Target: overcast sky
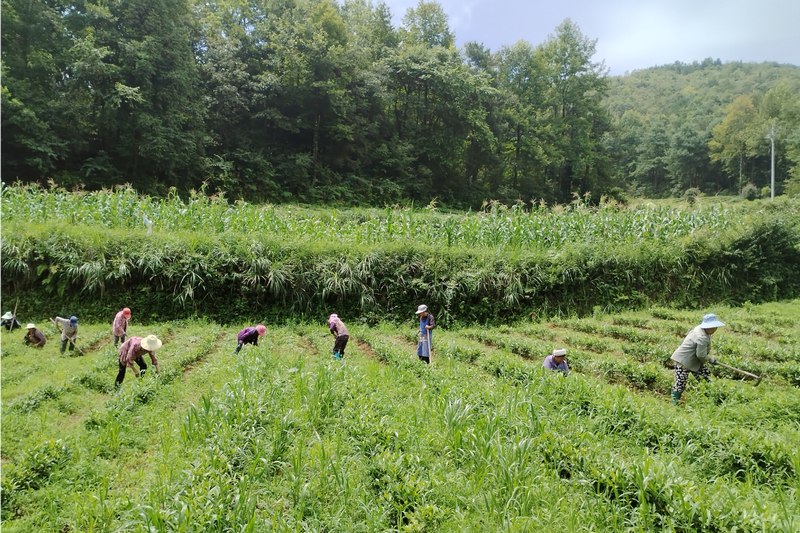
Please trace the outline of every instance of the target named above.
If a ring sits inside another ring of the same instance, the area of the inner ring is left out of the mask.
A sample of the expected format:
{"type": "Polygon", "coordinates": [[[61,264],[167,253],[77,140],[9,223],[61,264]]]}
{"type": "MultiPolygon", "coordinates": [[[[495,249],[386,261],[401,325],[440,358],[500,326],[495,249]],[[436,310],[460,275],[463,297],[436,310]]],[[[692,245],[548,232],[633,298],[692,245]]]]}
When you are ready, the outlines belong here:
{"type": "MultiPolygon", "coordinates": [[[[762,62],[770,61],[800,65],[800,0],[471,0],[438,0],[445,11],[459,48],[469,41],[481,42],[493,51],[522,39],[534,45],[544,42],[566,17],[577,24],[584,36],[597,40],[595,62],[604,61],[613,76],[630,71],[679,61],[689,63],[709,57],[726,61],[762,62]]],[[[391,10],[395,26],[399,27],[407,9],[417,5],[418,0],[383,0],[391,10]]]]}

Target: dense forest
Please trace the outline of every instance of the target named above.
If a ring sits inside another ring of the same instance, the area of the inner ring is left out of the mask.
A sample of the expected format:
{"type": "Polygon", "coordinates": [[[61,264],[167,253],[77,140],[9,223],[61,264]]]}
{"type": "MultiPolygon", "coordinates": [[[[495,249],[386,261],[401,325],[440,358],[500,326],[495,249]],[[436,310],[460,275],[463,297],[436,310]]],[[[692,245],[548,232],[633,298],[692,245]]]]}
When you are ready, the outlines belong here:
{"type": "Polygon", "coordinates": [[[602,195],[678,196],[693,188],[709,194],[759,194],[770,181],[770,134],[774,135],[777,191],[800,194],[800,66],[704,62],[659,66],[612,78],[596,52],[596,42],[567,18],[542,44],[521,40],[495,51],[473,41],[459,49],[441,5],[421,0],[395,28],[387,5],[366,0],[2,0],[2,173],[4,182],[54,182],[67,187],[103,188],[125,183],[154,194],[195,189],[253,201],[290,201],[380,205],[411,201],[473,208],[486,200],[566,202],[578,195],[598,199],[602,195]]]}

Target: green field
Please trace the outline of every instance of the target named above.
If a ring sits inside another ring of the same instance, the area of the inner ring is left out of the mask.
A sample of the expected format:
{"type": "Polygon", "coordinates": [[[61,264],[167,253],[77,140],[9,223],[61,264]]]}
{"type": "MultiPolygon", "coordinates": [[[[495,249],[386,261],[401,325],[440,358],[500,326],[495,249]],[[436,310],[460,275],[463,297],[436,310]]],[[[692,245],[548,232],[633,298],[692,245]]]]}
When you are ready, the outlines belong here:
{"type": "Polygon", "coordinates": [[[4,531],[793,531],[800,529],[800,300],[712,309],[729,325],[715,334],[713,352],[722,361],[763,376],[760,386],[715,369],[716,379],[705,385],[690,379],[684,405],[672,406],[668,396],[672,373],[663,363],[702,313],[658,307],[643,311],[459,329],[439,328],[435,332],[433,366],[416,361],[414,320],[366,327],[350,316],[351,339],[344,362],[330,358],[331,340],[323,323],[271,325],[258,347],[247,346],[238,357],[232,353],[239,324],[225,327],[201,319],[131,325],[131,334],[157,334],[165,341],[159,356],[163,372],[136,380],[130,372],[118,393],[112,390],[117,365],[107,323],[80,325],[81,356],[60,355],[54,330],[45,328],[50,342],[42,351],[24,347],[19,331],[2,336],[2,515],[4,531]],[[574,372],[566,377],[541,369],[542,356],[561,344],[567,347],[574,372]]]}

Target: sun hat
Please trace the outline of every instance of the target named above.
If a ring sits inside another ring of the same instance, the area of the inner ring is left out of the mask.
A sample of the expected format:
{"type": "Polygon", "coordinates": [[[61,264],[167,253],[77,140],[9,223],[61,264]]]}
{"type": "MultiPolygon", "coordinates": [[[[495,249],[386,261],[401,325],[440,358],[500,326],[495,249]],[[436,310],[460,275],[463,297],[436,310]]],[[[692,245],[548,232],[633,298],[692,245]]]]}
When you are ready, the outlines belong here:
{"type": "Polygon", "coordinates": [[[2,319],[5,320],[9,320],[15,317],[14,316],[10,311],[2,315],[2,319]]]}
{"type": "Polygon", "coordinates": [[[34,323],[29,323],[26,325],[26,329],[35,329],[36,327],[34,323]]]}
{"type": "Polygon", "coordinates": [[[130,318],[131,314],[131,310],[129,308],[125,307],[122,311],[123,315],[129,318],[130,318]]]}
{"type": "Polygon", "coordinates": [[[420,306],[419,304],[417,311],[416,310],[415,314],[420,314],[427,311],[428,309],[427,305],[423,304],[421,304],[420,306]]]}
{"type": "Polygon", "coordinates": [[[700,326],[703,329],[708,329],[720,327],[726,325],[718,319],[716,314],[711,313],[704,316],[700,326]]]}
{"type": "Polygon", "coordinates": [[[259,336],[264,336],[266,333],[266,327],[262,324],[258,324],[256,327],[256,331],[257,331],[259,336]]]}
{"type": "Polygon", "coordinates": [[[551,354],[552,356],[557,357],[562,357],[566,356],[567,352],[568,351],[564,348],[557,348],[559,349],[554,349],[551,354]]]}
{"type": "Polygon", "coordinates": [[[151,352],[159,349],[162,345],[162,341],[154,335],[149,335],[141,340],[141,344],[140,344],[143,349],[151,352]]]}

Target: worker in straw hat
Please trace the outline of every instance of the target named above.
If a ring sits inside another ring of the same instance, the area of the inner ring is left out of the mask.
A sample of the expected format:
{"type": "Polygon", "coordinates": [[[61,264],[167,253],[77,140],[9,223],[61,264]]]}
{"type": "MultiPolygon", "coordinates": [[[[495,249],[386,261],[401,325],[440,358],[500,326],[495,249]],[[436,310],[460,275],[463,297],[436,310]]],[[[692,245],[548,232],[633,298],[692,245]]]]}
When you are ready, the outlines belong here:
{"type": "Polygon", "coordinates": [[[24,337],[24,343],[28,346],[39,348],[44,347],[46,343],[46,338],[44,334],[38,329],[34,323],[28,323],[26,326],[27,331],[24,337]]]}
{"type": "Polygon", "coordinates": [[[242,348],[244,344],[252,344],[257,347],[259,337],[265,336],[266,332],[266,328],[263,324],[259,324],[252,327],[247,327],[238,332],[237,339],[237,346],[234,351],[234,354],[238,354],[242,348]]]}
{"type": "Polygon", "coordinates": [[[21,325],[12,311],[8,311],[1,316],[0,326],[5,327],[9,331],[20,328],[21,325]]]}
{"type": "Polygon", "coordinates": [[[131,310],[127,307],[125,307],[116,314],[112,324],[112,334],[114,338],[114,346],[116,347],[119,342],[125,342],[127,333],[127,325],[131,318],[131,310]]]}
{"type": "Polygon", "coordinates": [[[434,316],[428,310],[427,305],[421,304],[418,308],[415,314],[418,315],[420,321],[419,330],[419,338],[417,350],[417,354],[420,360],[424,361],[426,364],[430,363],[432,344],[432,331],[436,326],[434,316]]]}
{"type": "Polygon", "coordinates": [[[158,361],[154,353],[162,346],[162,341],[153,334],[143,338],[136,336],[132,336],[120,345],[119,350],[119,371],[115,381],[115,387],[119,388],[123,381],[128,367],[135,371],[133,364],[135,362],[139,368],[138,377],[145,374],[147,366],[143,358],[144,353],[148,353],[152,363],[155,368],[157,373],[160,371],[158,361]]]}
{"type": "Polygon", "coordinates": [[[726,325],[719,320],[715,314],[706,314],[699,325],[693,328],[686,336],[681,344],[671,356],[671,360],[675,361],[675,380],[671,394],[673,404],[677,404],[680,400],[686,385],[689,373],[693,374],[697,379],[710,380],[710,369],[705,363],[716,364],[716,359],[710,355],[711,337],[719,327],[726,325]]]}
{"type": "Polygon", "coordinates": [[[566,361],[567,350],[564,348],[559,348],[553,350],[549,355],[545,357],[543,364],[544,368],[551,370],[559,371],[566,375],[571,371],[566,361]]]}

